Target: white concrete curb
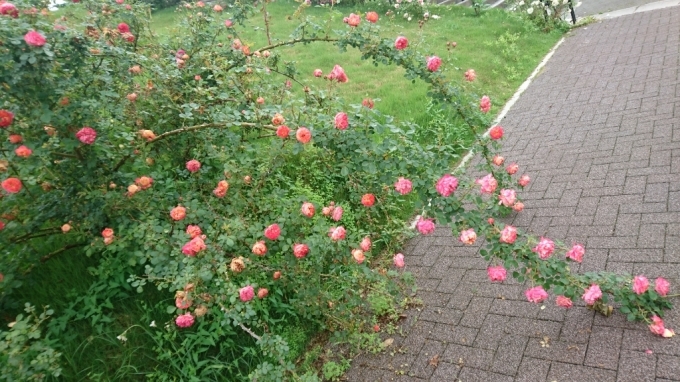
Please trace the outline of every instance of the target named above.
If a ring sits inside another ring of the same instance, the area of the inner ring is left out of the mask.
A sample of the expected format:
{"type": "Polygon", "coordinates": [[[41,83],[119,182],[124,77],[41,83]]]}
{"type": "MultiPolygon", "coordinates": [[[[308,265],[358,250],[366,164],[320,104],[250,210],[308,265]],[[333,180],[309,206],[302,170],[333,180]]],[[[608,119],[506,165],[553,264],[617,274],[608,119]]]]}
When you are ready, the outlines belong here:
{"type": "Polygon", "coordinates": [[[639,6],[627,8],[615,11],[605,13],[593,16],[595,19],[602,20],[610,19],[637,13],[661,9],[677,6],[680,6],[680,0],[663,0],[639,6]]]}
{"type": "MultiPolygon", "coordinates": [[[[563,36],[553,47],[534,70],[529,77],[518,89],[511,98],[504,106],[500,113],[494,120],[488,130],[484,133],[483,137],[488,136],[490,129],[501,121],[534,79],[547,63],[558,47],[562,44],[565,39],[563,36]]],[[[474,151],[470,150],[466,156],[465,156],[454,170],[456,172],[467,164],[467,162],[475,155],[474,151]]],[[[680,0],[674,0],[679,2],[680,0]]]]}
{"type": "MultiPolygon", "coordinates": [[[[520,96],[528,87],[533,80],[547,63],[558,47],[562,44],[565,39],[563,36],[553,47],[534,70],[529,77],[518,89],[510,100],[506,103],[498,116],[494,120],[488,130],[484,133],[484,137],[488,136],[490,129],[501,121],[515,103],[516,103],[520,96]]],[[[454,173],[464,167],[467,163],[475,154],[473,150],[470,150],[467,154],[453,171],[454,173]]],[[[415,229],[417,223],[421,217],[421,215],[417,215],[411,223],[409,228],[415,229]]]]}

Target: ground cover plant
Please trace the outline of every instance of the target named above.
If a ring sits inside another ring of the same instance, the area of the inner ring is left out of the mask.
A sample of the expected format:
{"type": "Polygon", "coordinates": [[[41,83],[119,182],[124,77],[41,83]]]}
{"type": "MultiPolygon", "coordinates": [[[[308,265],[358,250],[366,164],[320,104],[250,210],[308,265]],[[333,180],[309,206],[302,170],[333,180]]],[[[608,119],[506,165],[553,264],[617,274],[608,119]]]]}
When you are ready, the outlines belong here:
{"type": "MultiPolygon", "coordinates": [[[[559,244],[518,234],[511,226],[497,226],[486,219],[522,206],[513,188],[529,181],[525,176],[515,181],[516,166],[505,170],[489,150],[490,143],[503,137],[502,127],[492,130],[491,139],[483,136],[495,98],[471,94],[469,87],[480,80],[475,69],[446,71],[456,59],[417,52],[418,39],[395,29],[382,33],[380,14],[369,12],[320,19],[304,17],[305,3],[292,13],[301,17],[289,38],[274,40],[267,5],[185,3],[175,11],[180,28],[164,39],[153,35],[148,8],[119,0],[112,2],[81,1],[83,21],[53,18],[22,1],[0,5],[0,80],[5,90],[0,97],[0,125],[7,140],[2,142],[1,290],[3,307],[18,314],[1,337],[3,379],[40,379],[62,376],[66,379],[239,380],[319,379],[315,371],[297,369],[294,363],[312,332],[327,329],[333,342],[354,340],[369,350],[379,350],[377,317],[392,316],[396,302],[409,303],[401,293],[410,276],[400,271],[409,259],[396,252],[413,210],[427,210],[416,227],[423,235],[433,232],[434,222],[449,223],[468,245],[484,234],[491,244],[484,257],[503,261],[488,272],[495,282],[505,278],[505,268],[517,268],[517,276],[537,283],[526,295],[531,301],[542,302],[551,286],[566,306],[583,291],[587,304],[601,307],[610,293],[634,319],[648,320],[658,335],[671,335],[661,320],[669,286],[659,279],[652,291],[646,279],[610,274],[570,275],[565,261],[551,256],[559,244]],[[400,122],[382,113],[370,94],[361,94],[360,70],[350,64],[348,51],[374,65],[400,67],[400,74],[426,88],[432,102],[420,102],[433,130],[425,132],[402,115],[400,122]],[[462,146],[448,134],[447,114],[455,117],[487,161],[481,166],[490,174],[478,181],[449,174],[462,146]],[[341,55],[300,72],[286,58],[287,46],[323,43],[340,48],[341,55]],[[239,27],[258,8],[265,27],[251,37],[239,27]],[[344,90],[356,81],[355,94],[344,90]],[[58,268],[61,279],[48,279],[58,268]],[[472,201],[476,209],[462,207],[472,201]]],[[[506,56],[514,56],[520,39],[506,32],[489,43],[507,45],[506,56]]],[[[322,375],[336,379],[348,363],[340,360],[323,366],[322,375]]],[[[579,262],[584,250],[571,248],[567,257],[579,262]]],[[[447,51],[458,49],[449,41],[447,51]]]]}

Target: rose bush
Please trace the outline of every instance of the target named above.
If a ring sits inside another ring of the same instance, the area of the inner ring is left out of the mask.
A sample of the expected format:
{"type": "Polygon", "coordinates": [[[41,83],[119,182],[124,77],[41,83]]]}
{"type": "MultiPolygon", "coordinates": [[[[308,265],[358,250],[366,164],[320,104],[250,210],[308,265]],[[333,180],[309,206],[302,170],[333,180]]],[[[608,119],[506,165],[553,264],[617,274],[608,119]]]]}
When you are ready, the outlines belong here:
{"type": "MultiPolygon", "coordinates": [[[[5,297],[21,285],[21,278],[37,263],[79,247],[100,261],[92,273],[100,277],[100,285],[123,279],[139,292],[152,285],[175,299],[166,307],[171,316],[158,338],[158,359],[167,360],[166,349],[175,345],[178,354],[200,348],[198,338],[211,341],[235,332],[254,337],[266,359],[252,373],[251,378],[274,379],[295,372],[281,337],[269,330],[285,315],[304,318],[333,331],[360,330],[364,325],[358,314],[372,309],[366,301],[367,286],[385,282],[388,264],[404,269],[409,259],[400,253],[381,262],[376,253],[392,249],[404,233],[405,221],[413,207],[427,210],[416,226],[423,235],[433,233],[436,222],[451,224],[466,245],[485,235],[489,245],[481,254],[500,263],[488,271],[492,281],[504,281],[507,267],[517,279],[536,282],[526,298],[542,302],[550,289],[569,300],[585,294],[595,305],[607,296],[594,297],[591,284],[614,296],[631,319],[652,320],[658,333],[668,285],[657,279],[654,292],[638,281],[633,291],[630,277],[610,274],[573,275],[554,253],[565,249],[561,244],[535,239],[510,227],[487,222],[490,216],[506,213],[521,202],[510,170],[494,167],[491,150],[503,136],[502,127],[493,128],[489,139],[483,137],[491,98],[465,94],[442,74],[439,57],[426,57],[409,48],[407,36],[380,37],[376,17],[349,16],[336,35],[307,19],[288,40],[257,47],[239,39],[237,24],[254,10],[250,4],[208,8],[201,2],[184,4],[177,10],[185,15],[180,36],[165,43],[154,38],[147,27],[148,9],[140,6],[87,0],[77,5],[90,11],[82,26],[60,17],[54,22],[22,1],[12,3],[20,13],[0,16],[0,79],[5,89],[0,96],[0,125],[3,130],[2,171],[0,290],[5,297]],[[420,79],[430,85],[430,95],[462,117],[478,137],[477,149],[486,160],[481,167],[490,174],[477,181],[449,173],[457,157],[452,145],[420,145],[410,124],[396,125],[365,100],[343,101],[339,96],[352,74],[338,65],[300,76],[290,64],[284,64],[276,48],[318,41],[359,49],[367,60],[404,67],[407,80],[420,79]],[[181,338],[192,346],[179,346],[162,338],[181,338]]],[[[210,360],[181,369],[194,378],[212,379],[220,371],[210,360]]],[[[582,259],[584,250],[573,247],[570,258],[582,259]]],[[[521,176],[518,183],[526,185],[530,178],[521,176]]]]}

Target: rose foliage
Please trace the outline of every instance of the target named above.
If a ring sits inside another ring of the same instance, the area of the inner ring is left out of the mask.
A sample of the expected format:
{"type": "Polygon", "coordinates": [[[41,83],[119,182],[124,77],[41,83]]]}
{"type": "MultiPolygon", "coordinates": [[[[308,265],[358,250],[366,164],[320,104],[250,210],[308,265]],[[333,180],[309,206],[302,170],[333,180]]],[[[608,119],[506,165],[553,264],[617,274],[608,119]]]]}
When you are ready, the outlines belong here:
{"type": "MultiPolygon", "coordinates": [[[[284,361],[285,343],[268,329],[283,315],[296,315],[333,331],[356,330],[355,313],[368,309],[362,289],[385,278],[372,264],[408,266],[408,257],[398,254],[380,263],[376,250],[391,250],[404,231],[405,210],[425,209],[417,228],[428,235],[437,223],[450,225],[466,245],[485,235],[488,247],[480,252],[494,266],[491,279],[502,282],[508,272],[521,281],[531,281],[529,300],[539,302],[550,292],[570,301],[582,297],[596,307],[611,295],[630,319],[648,320],[657,334],[663,309],[670,307],[662,281],[634,283],[632,276],[607,273],[571,274],[565,252],[578,262],[584,254],[563,245],[539,239],[486,219],[512,211],[521,211],[518,190],[529,181],[513,168],[511,175],[491,157],[504,133],[499,126],[490,138],[483,136],[491,100],[463,93],[458,85],[465,78],[447,79],[439,67],[447,64],[437,57],[426,57],[408,47],[405,36],[380,36],[380,23],[356,17],[347,25],[335,20],[322,25],[301,16],[304,5],[296,13],[302,22],[288,40],[255,47],[239,37],[239,23],[257,9],[240,3],[214,9],[201,3],[182,4],[178,9],[184,16],[178,35],[162,43],[148,30],[148,8],[116,2],[85,1],[75,5],[91,11],[81,25],[61,18],[54,21],[27,3],[16,1],[17,17],[0,14],[0,125],[2,130],[0,246],[0,292],[7,297],[34,265],[79,248],[100,261],[92,270],[102,285],[121,279],[140,292],[150,284],[174,298],[166,331],[189,337],[199,326],[253,336],[271,361],[258,365],[252,377],[275,379],[293,371],[292,363],[284,361]],[[460,114],[478,136],[477,149],[485,159],[479,167],[490,175],[478,180],[450,174],[456,156],[452,148],[417,143],[411,124],[397,124],[373,108],[373,101],[340,99],[344,84],[353,77],[340,63],[319,73],[300,73],[278,53],[279,46],[320,42],[359,50],[365,60],[404,67],[407,80],[420,79],[430,86],[430,96],[460,114]],[[597,284],[600,295],[587,292],[597,284]]],[[[214,369],[205,364],[195,369],[195,375],[210,379],[214,369]]]]}

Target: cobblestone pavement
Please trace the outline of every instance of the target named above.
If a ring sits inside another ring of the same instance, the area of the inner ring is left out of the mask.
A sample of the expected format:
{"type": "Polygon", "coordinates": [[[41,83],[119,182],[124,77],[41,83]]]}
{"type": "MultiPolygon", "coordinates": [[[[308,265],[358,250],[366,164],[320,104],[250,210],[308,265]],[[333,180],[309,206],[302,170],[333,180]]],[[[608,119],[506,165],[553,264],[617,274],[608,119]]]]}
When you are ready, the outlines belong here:
{"type": "MultiPolygon", "coordinates": [[[[680,292],[680,7],[619,17],[576,30],[566,40],[502,122],[506,130],[503,154],[508,161],[517,161],[534,181],[522,194],[527,209],[507,219],[515,225],[551,238],[586,244],[586,255],[579,271],[605,270],[667,277],[672,283],[672,293],[680,292]]],[[[680,338],[664,339],[653,336],[643,323],[628,323],[620,312],[608,318],[593,313],[581,304],[567,310],[554,306],[554,299],[541,306],[527,302],[523,294],[525,287],[516,283],[490,284],[485,273],[486,264],[477,252],[478,248],[463,247],[442,227],[431,236],[414,238],[404,250],[408,268],[416,276],[423,307],[408,311],[402,326],[405,336],[393,335],[395,341],[386,354],[359,356],[345,377],[350,381],[577,381],[680,381],[680,338]]],[[[666,314],[667,326],[680,330],[680,306],[666,314]]]]}

